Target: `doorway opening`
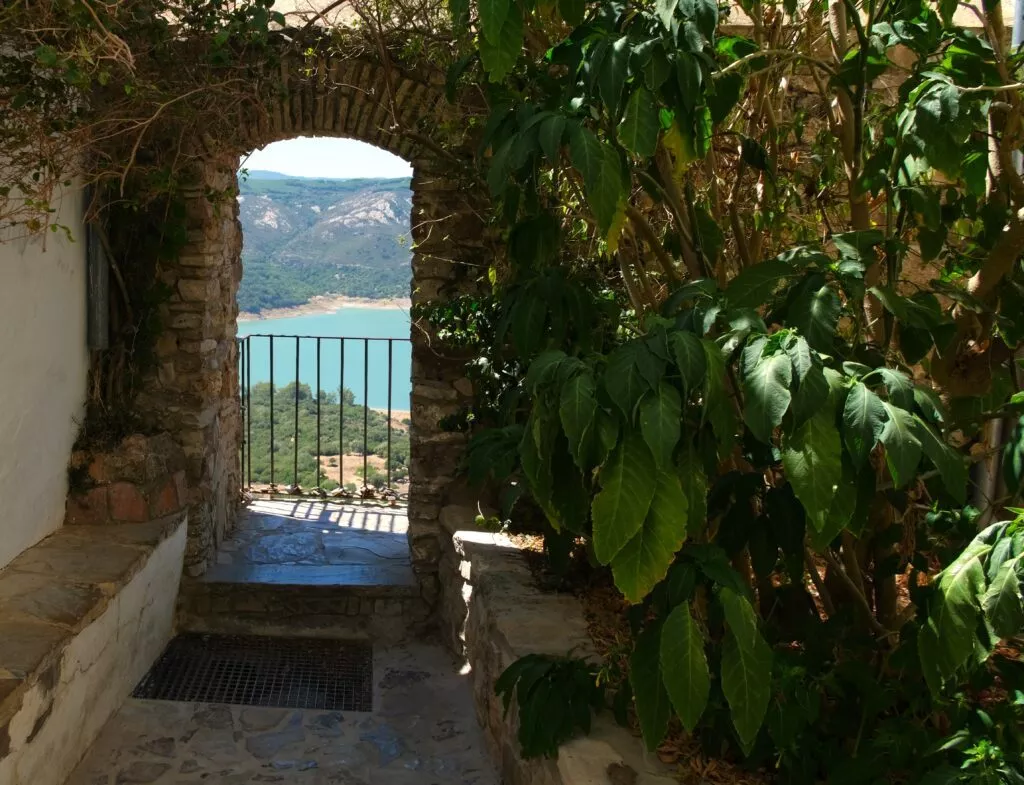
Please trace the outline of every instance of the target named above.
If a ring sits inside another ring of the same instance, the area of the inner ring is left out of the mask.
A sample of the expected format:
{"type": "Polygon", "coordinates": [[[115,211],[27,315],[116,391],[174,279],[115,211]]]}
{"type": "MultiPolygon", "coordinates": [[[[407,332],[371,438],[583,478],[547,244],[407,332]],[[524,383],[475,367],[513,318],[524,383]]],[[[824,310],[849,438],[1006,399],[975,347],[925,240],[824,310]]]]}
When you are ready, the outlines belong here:
{"type": "Polygon", "coordinates": [[[275,634],[279,632],[370,634],[376,640],[393,640],[430,616],[414,570],[408,509],[411,423],[411,168],[402,158],[349,139],[300,137],[268,145],[243,159],[238,175],[237,213],[241,232],[242,274],[238,294],[237,352],[241,434],[238,467],[246,503],[232,532],[217,547],[213,565],[186,592],[182,609],[191,629],[239,634],[275,634]]]}
{"type": "Polygon", "coordinates": [[[390,153],[350,139],[300,137],[272,144],[246,157],[239,173],[239,217],[242,229],[242,278],[239,290],[239,373],[242,420],[241,474],[244,486],[252,493],[324,498],[402,501],[408,498],[411,379],[410,307],[411,261],[410,225],[412,200],[410,164],[390,153]]]}

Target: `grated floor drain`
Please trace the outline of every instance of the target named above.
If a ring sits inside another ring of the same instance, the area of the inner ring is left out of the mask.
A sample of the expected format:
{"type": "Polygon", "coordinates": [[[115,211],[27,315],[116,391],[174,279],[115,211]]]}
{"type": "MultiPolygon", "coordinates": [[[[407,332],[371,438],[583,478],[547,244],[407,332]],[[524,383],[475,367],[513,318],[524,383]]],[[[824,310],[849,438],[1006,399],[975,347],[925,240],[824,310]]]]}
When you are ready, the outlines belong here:
{"type": "Polygon", "coordinates": [[[368,644],[347,641],[198,634],[183,634],[175,637],[132,694],[135,698],[189,702],[205,702],[274,707],[353,711],[372,711],[372,647],[368,644]]]}

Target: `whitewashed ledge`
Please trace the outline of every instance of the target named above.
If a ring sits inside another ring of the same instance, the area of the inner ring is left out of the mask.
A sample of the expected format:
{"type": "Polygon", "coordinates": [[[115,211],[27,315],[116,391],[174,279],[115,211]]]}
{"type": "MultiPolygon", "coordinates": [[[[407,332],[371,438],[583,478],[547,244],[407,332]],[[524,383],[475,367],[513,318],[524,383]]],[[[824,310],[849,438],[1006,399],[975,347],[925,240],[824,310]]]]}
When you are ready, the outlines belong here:
{"type": "Polygon", "coordinates": [[[452,505],[441,510],[440,521],[448,536],[442,537],[442,556],[440,566],[442,631],[453,650],[464,658],[471,672],[477,715],[505,785],[675,785],[676,781],[657,757],[647,754],[639,739],[616,724],[608,711],[596,716],[591,735],[572,740],[561,747],[558,758],[525,760],[519,755],[517,709],[514,701],[507,715],[494,689],[495,680],[514,660],[531,653],[595,657],[580,602],[572,596],[539,590],[518,548],[507,536],[480,531],[474,524],[475,508],[452,505]]]}
{"type": "Polygon", "coordinates": [[[0,572],[0,784],[5,785],[62,785],[103,727],[163,650],[171,635],[186,541],[187,513],[183,511],[149,523],[66,526],[21,554],[0,572]]]}

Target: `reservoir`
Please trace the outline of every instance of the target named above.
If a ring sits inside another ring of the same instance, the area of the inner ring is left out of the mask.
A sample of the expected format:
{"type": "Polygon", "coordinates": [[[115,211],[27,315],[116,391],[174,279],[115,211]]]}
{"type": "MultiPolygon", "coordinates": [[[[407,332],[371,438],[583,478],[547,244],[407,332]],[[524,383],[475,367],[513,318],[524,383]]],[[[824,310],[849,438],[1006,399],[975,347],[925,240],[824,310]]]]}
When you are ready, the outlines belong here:
{"type": "Polygon", "coordinates": [[[356,403],[364,404],[364,382],[368,404],[373,409],[386,409],[388,405],[389,379],[389,341],[360,339],[404,339],[391,341],[390,378],[391,408],[397,411],[410,410],[411,374],[410,317],[408,311],[398,308],[344,306],[336,312],[242,321],[238,325],[238,338],[248,338],[248,356],[252,359],[248,379],[253,385],[271,380],[270,355],[271,338],[261,336],[273,334],[274,384],[278,389],[294,381],[296,370],[296,336],[304,336],[298,340],[299,381],[317,390],[317,336],[321,337],[319,348],[320,389],[337,393],[341,385],[353,391],[356,403]],[[364,359],[368,364],[368,378],[364,374],[364,359]]]}

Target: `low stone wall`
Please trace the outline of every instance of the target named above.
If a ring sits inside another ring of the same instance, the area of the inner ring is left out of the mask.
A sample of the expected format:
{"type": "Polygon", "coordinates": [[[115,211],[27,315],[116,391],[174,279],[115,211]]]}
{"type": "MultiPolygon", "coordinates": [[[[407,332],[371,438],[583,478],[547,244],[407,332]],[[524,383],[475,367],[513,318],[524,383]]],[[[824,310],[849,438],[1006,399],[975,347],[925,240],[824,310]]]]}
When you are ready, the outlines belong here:
{"type": "Polygon", "coordinates": [[[175,602],[183,564],[187,524],[185,512],[149,523],[67,526],[21,554],[0,573],[0,782],[4,785],[62,785],[107,722],[162,651],[172,634],[175,602]]]}
{"type": "Polygon", "coordinates": [[[469,663],[478,718],[505,785],[675,785],[676,781],[656,757],[647,755],[640,740],[614,723],[608,712],[596,717],[591,735],[564,744],[557,759],[525,759],[519,754],[517,712],[514,700],[506,716],[493,683],[512,662],[532,652],[554,655],[594,656],[580,602],[570,595],[544,592],[538,588],[517,546],[506,536],[470,529],[477,510],[465,507],[446,507],[441,514],[441,525],[451,536],[443,539],[441,566],[441,626],[450,646],[469,663]]]}
{"type": "Polygon", "coordinates": [[[167,433],[149,437],[137,434],[126,438],[112,449],[101,451],[78,450],[72,454],[69,466],[73,484],[66,503],[65,523],[77,525],[99,525],[115,523],[137,523],[155,520],[183,510],[188,504],[184,453],[167,433]]]}

